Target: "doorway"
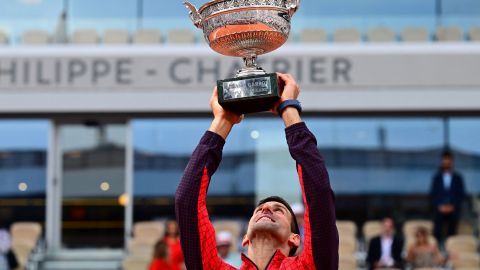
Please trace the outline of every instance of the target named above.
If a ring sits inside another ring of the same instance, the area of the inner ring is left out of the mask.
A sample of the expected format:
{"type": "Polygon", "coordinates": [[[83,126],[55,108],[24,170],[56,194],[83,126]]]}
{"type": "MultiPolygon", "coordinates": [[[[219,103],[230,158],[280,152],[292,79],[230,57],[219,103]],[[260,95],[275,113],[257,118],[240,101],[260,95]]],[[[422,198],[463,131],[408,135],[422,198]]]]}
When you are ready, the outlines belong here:
{"type": "Polygon", "coordinates": [[[123,249],[128,238],[131,226],[131,187],[132,155],[129,123],[125,120],[90,120],[88,121],[52,121],[51,136],[48,161],[49,165],[49,179],[47,221],[47,247],[51,250],[94,249],[123,249]]]}

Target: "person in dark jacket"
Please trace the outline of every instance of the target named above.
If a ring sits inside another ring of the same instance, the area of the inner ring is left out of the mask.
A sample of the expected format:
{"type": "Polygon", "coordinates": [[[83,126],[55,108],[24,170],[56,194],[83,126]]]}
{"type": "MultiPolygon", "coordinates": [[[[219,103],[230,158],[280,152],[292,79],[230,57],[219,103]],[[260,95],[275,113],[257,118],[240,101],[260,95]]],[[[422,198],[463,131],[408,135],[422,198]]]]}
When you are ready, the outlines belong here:
{"type": "Polygon", "coordinates": [[[384,268],[403,268],[403,260],[401,255],[403,247],[403,239],[395,234],[394,225],[393,219],[388,217],[383,219],[382,230],[382,234],[378,236],[371,239],[368,250],[367,258],[367,262],[369,265],[369,269],[384,268]]]}
{"type": "Polygon", "coordinates": [[[460,217],[462,204],[465,197],[465,191],[463,178],[459,173],[454,171],[454,161],[452,153],[449,151],[445,151],[442,155],[440,168],[433,177],[430,192],[430,196],[434,214],[434,235],[441,244],[444,239],[444,227],[446,227],[447,237],[456,234],[458,224],[460,217]]]}

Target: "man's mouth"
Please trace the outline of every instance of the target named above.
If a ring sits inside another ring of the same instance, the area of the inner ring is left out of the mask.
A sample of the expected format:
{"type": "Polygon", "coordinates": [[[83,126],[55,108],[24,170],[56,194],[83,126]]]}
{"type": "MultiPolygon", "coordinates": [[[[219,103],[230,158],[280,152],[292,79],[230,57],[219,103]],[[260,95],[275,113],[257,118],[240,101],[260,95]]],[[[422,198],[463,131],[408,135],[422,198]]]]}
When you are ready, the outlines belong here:
{"type": "Polygon", "coordinates": [[[261,216],[255,221],[258,222],[263,219],[273,222],[275,222],[270,216],[266,215],[263,215],[261,216]]]}

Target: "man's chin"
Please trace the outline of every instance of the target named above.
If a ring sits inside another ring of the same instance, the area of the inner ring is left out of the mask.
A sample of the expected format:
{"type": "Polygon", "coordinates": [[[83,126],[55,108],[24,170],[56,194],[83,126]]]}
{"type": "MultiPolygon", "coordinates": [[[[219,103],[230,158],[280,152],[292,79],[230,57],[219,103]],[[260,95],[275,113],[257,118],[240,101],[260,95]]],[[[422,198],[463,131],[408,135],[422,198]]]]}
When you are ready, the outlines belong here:
{"type": "Polygon", "coordinates": [[[252,227],[252,232],[257,233],[267,233],[274,234],[278,233],[279,228],[277,224],[271,221],[259,221],[253,226],[252,227]]]}

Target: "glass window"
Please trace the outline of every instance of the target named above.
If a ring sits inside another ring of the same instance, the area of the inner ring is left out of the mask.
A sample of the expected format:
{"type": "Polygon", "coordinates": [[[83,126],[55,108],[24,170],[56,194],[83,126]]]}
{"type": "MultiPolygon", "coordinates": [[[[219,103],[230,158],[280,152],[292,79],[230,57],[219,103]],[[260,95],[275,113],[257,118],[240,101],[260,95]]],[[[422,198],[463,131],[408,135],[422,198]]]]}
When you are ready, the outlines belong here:
{"type": "MultiPolygon", "coordinates": [[[[153,120],[136,120],[133,124],[134,143],[135,153],[134,162],[135,166],[134,175],[134,220],[153,219],[167,216],[174,217],[174,195],[192,152],[198,143],[201,137],[208,128],[211,122],[210,118],[169,118],[153,120]]],[[[255,174],[254,167],[254,141],[249,137],[250,129],[249,124],[244,124],[235,128],[228,139],[235,142],[225,146],[223,154],[222,164],[212,179],[212,184],[209,188],[209,197],[217,199],[211,202],[212,207],[219,207],[219,211],[225,215],[239,215],[250,213],[253,202],[255,174]],[[228,211],[228,207],[236,207],[240,212],[234,213],[228,211]]]]}
{"type": "Polygon", "coordinates": [[[301,2],[299,10],[294,19],[292,25],[295,31],[298,31],[305,27],[320,27],[325,29],[329,32],[333,32],[335,29],[345,27],[355,27],[362,31],[367,31],[370,27],[386,26],[398,31],[407,26],[423,26],[433,30],[435,23],[435,0],[422,1],[408,0],[395,0],[391,1],[373,0],[360,1],[352,0],[309,0],[301,2]]]}
{"type": "Polygon", "coordinates": [[[53,34],[58,23],[63,9],[62,0],[50,0],[46,1],[36,0],[2,0],[2,4],[0,10],[0,28],[8,34],[10,42],[15,44],[20,42],[20,39],[23,32],[34,29],[43,30],[53,34]]]}
{"type": "Polygon", "coordinates": [[[442,23],[446,25],[456,26],[464,28],[465,31],[468,31],[470,27],[476,26],[480,26],[480,2],[475,0],[441,0],[442,19],[442,23]]]}
{"type": "Polygon", "coordinates": [[[44,223],[45,219],[46,177],[46,155],[48,140],[48,132],[49,126],[47,121],[39,120],[28,120],[18,121],[0,120],[0,219],[7,224],[19,221],[32,221],[44,223]]]}
{"type": "MultiPolygon", "coordinates": [[[[141,19],[143,28],[157,28],[163,31],[168,31],[177,28],[189,28],[196,33],[201,30],[194,27],[190,19],[188,11],[183,4],[183,1],[169,1],[147,0],[143,0],[142,15],[141,19]]],[[[195,0],[190,2],[199,8],[208,1],[204,1],[195,0]]]]}
{"type": "Polygon", "coordinates": [[[455,164],[457,170],[463,175],[467,192],[473,194],[478,194],[480,191],[480,185],[478,179],[480,179],[480,139],[480,120],[477,118],[452,118],[449,123],[450,139],[450,146],[454,152],[455,164]]]}
{"type": "Polygon", "coordinates": [[[118,29],[125,29],[131,31],[137,28],[137,17],[139,6],[139,1],[135,0],[124,0],[120,1],[116,0],[70,0],[68,3],[69,25],[71,30],[90,28],[96,29],[101,35],[104,30],[113,28],[118,29]]]}

